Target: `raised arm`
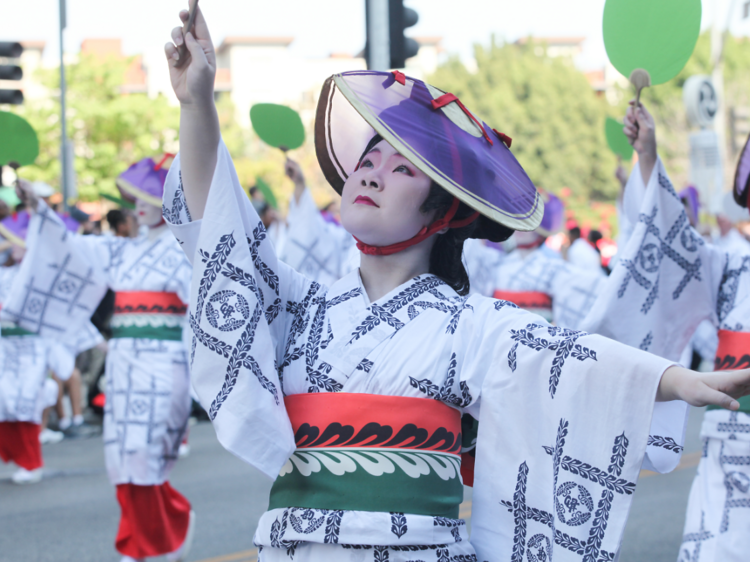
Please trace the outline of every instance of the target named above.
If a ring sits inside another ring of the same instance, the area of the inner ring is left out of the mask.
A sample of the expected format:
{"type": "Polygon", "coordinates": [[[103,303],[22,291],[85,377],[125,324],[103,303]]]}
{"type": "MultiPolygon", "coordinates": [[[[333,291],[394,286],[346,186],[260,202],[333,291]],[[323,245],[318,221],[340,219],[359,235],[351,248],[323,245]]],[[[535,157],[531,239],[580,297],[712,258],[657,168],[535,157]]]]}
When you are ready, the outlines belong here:
{"type": "Polygon", "coordinates": [[[638,154],[639,161],[638,164],[641,172],[643,183],[647,185],[656,164],[657,158],[657,147],[655,131],[655,123],[653,118],[647,109],[641,103],[636,109],[631,101],[624,120],[624,132],[630,143],[634,148],[638,154]]]}
{"type": "MultiPolygon", "coordinates": [[[[200,10],[196,4],[197,13],[193,30],[186,33],[184,40],[191,57],[185,66],[180,66],[178,48],[183,43],[182,28],[178,27],[172,30],[172,42],[165,44],[165,52],[168,60],[172,86],[181,106],[180,133],[180,147],[182,167],[182,182],[186,201],[192,217],[196,220],[202,218],[217,160],[217,150],[220,140],[220,128],[214,101],[214,81],[216,70],[216,55],[206,22],[200,10]]],[[[188,12],[184,9],[179,15],[183,22],[188,21],[188,12]]]]}

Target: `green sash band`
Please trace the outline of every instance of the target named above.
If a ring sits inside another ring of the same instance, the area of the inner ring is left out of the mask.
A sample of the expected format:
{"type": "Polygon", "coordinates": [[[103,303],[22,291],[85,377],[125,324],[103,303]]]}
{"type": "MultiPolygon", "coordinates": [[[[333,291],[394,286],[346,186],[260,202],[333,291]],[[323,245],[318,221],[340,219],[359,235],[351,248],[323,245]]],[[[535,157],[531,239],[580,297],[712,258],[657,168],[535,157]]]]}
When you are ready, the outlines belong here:
{"type": "Polygon", "coordinates": [[[4,337],[15,336],[33,336],[38,335],[33,332],[29,331],[17,326],[3,326],[0,330],[0,336],[4,337]]]}
{"type": "Polygon", "coordinates": [[[144,326],[130,325],[128,326],[112,327],[112,338],[132,338],[177,341],[182,341],[182,327],[178,326],[154,326],[146,325],[144,326]]]}
{"type": "Polygon", "coordinates": [[[403,513],[458,518],[459,505],[463,499],[463,488],[460,476],[460,457],[450,454],[421,453],[399,450],[339,449],[319,450],[297,449],[285,467],[292,470],[277,479],[271,491],[269,509],[294,506],[321,509],[403,513]]]}
{"type": "Polygon", "coordinates": [[[323,509],[402,513],[457,518],[459,505],[464,497],[461,475],[461,421],[459,412],[438,401],[430,399],[345,393],[321,393],[287,396],[285,403],[295,434],[297,448],[282,469],[271,490],[269,509],[296,507],[323,509]]]}

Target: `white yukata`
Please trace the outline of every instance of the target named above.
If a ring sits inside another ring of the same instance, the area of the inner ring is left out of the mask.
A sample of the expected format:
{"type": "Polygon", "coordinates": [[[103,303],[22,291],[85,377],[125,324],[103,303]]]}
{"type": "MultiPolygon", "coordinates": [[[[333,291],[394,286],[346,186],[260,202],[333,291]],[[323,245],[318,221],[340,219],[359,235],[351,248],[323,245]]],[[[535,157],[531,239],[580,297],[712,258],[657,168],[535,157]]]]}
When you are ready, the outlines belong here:
{"type": "Polygon", "coordinates": [[[607,278],[600,272],[578,267],[557,257],[550,256],[547,250],[541,247],[530,251],[518,249],[514,250],[500,263],[495,272],[494,287],[495,291],[519,292],[536,292],[548,295],[552,303],[551,320],[557,326],[574,329],[579,329],[583,320],[595,301],[598,294],[607,278]]]}
{"type": "Polygon", "coordinates": [[[287,217],[286,237],[283,250],[278,254],[281,260],[311,280],[329,286],[348,273],[359,267],[359,252],[356,247],[354,238],[342,227],[325,221],[317,207],[307,187],[301,195],[298,203],[293,196],[290,202],[287,217]]]}
{"type": "MultiPolygon", "coordinates": [[[[20,329],[13,323],[4,319],[2,323],[2,338],[0,338],[0,422],[28,422],[41,425],[43,410],[57,403],[58,384],[49,376],[51,370],[61,379],[66,381],[72,373],[74,366],[74,357],[64,346],[57,342],[20,329]]],[[[0,267],[0,303],[6,304],[7,296],[17,276],[20,265],[0,267]]]]}
{"type": "MultiPolygon", "coordinates": [[[[584,327],[669,359],[677,359],[701,322],[707,321],[727,335],[738,332],[750,332],[750,256],[730,253],[706,243],[693,228],[660,160],[645,186],[638,165],[634,167],[625,191],[625,208],[635,226],[633,235],[584,327]]],[[[707,411],[702,425],[703,453],[690,494],[683,541],[679,554],[679,562],[722,562],[747,560],[750,555],[750,404],[746,397],[741,402],[743,413],[714,408],[707,411]]],[[[673,455],[675,463],[683,447],[660,431],[649,437],[649,453],[660,447],[664,456],[673,455]]],[[[750,355],[717,357],[716,369],[750,367],[750,355]]],[[[677,403],[668,403],[674,410],[673,422],[660,429],[678,427],[684,415],[677,403]]]]}
{"type": "MultiPolygon", "coordinates": [[[[55,337],[69,337],[86,324],[108,287],[116,292],[164,292],[176,294],[183,302],[187,301],[191,267],[167,227],[159,227],[136,239],[107,236],[81,236],[67,232],[61,220],[41,201],[39,211],[31,219],[27,243],[29,249],[20,272],[22,281],[10,296],[11,304],[6,310],[22,327],[55,337]]],[[[182,340],[152,339],[148,337],[114,337],[109,341],[106,365],[107,386],[104,425],[105,458],[110,481],[114,484],[159,485],[165,481],[177,458],[177,451],[187,425],[190,407],[189,382],[185,345],[182,340]]],[[[112,320],[113,330],[163,329],[179,332],[185,317],[167,310],[157,314],[115,314],[112,320]]]]}
{"type": "Polygon", "coordinates": [[[464,243],[463,262],[470,280],[470,289],[472,294],[476,293],[485,296],[492,296],[495,289],[495,280],[497,268],[501,265],[508,255],[503,251],[491,246],[485,241],[477,239],[467,239],[464,243]]]}
{"type": "MultiPolygon", "coordinates": [[[[261,517],[254,539],[262,562],[287,560],[460,562],[482,560],[550,560],[553,552],[557,561],[614,560],[645,450],[656,390],[662,373],[672,363],[595,335],[553,327],[511,304],[477,295],[462,297],[433,274],[417,276],[371,304],[356,270],[326,289],[279,261],[253,208],[245,197],[223,142],[202,221],[191,221],[182,198],[179,154],[165,184],[165,201],[177,204],[167,211],[173,232],[195,265],[189,315],[193,333],[192,382],[214,425],[219,441],[230,451],[268,475],[278,487],[290,478],[373,478],[375,488],[386,479],[400,479],[418,487],[423,477],[461,486],[455,462],[437,462],[421,452],[398,449],[301,449],[302,432],[318,431],[304,423],[295,435],[285,402],[347,392],[354,399],[419,399],[479,419],[471,541],[463,520],[391,510],[323,509],[287,504],[274,506],[261,517]],[[230,305],[218,316],[211,303],[220,298],[230,305]]],[[[340,501],[358,502],[360,493],[332,486],[340,501]]],[[[361,488],[362,497],[373,490],[361,488]]]]}

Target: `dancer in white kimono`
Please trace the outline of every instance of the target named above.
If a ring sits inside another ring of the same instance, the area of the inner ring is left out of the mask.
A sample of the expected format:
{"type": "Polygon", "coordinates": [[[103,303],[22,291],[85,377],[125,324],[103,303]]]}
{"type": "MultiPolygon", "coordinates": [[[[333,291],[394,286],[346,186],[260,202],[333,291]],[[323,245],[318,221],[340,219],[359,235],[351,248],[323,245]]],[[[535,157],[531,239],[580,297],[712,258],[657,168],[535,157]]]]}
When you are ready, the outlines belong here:
{"type": "Polygon", "coordinates": [[[331,285],[345,275],[359,266],[359,255],[353,237],[341,226],[326,220],[318,209],[305,183],[305,179],[300,167],[295,161],[288,159],[285,165],[286,173],[294,183],[295,187],[289,206],[286,222],[287,226],[286,230],[287,236],[283,251],[279,253],[280,259],[311,280],[326,285],[331,285]]]}
{"type": "MultiPolygon", "coordinates": [[[[657,154],[654,122],[647,110],[641,107],[635,117],[631,107],[625,120],[625,131],[639,154],[639,162],[633,169],[625,191],[624,209],[635,227],[630,241],[584,325],[585,329],[597,332],[672,360],[677,360],[700,323],[707,319],[720,331],[715,369],[736,369],[750,366],[748,347],[750,343],[750,255],[730,253],[705,242],[694,228],[657,154]]],[[[683,541],[679,554],[679,562],[722,562],[747,560],[750,549],[750,400],[746,397],[739,401],[739,410],[729,410],[710,406],[702,424],[703,453],[690,494],[683,541]]],[[[673,422],[656,429],[649,437],[649,451],[659,448],[676,459],[682,450],[681,445],[666,435],[678,425],[685,412],[675,402],[673,422]]],[[[740,189],[741,200],[746,200],[747,185],[740,189]]]]}
{"type": "Polygon", "coordinates": [[[578,329],[596,299],[599,290],[605,279],[601,272],[582,268],[551,254],[544,246],[546,238],[563,228],[564,208],[562,201],[551,193],[541,193],[545,201],[544,214],[540,225],[534,232],[515,232],[516,248],[505,257],[495,271],[493,297],[512,302],[521,308],[534,312],[560,327],[578,329]]]}
{"type": "Polygon", "coordinates": [[[190,408],[189,375],[182,332],[192,268],[162,219],[160,204],[166,171],[147,158],[132,166],[116,180],[124,196],[134,197],[139,224],[149,227],[147,233],[137,238],[79,236],[66,233],[60,220],[41,200],[36,202],[30,189],[22,193],[31,208],[37,209],[29,227],[28,254],[21,271],[23,281],[16,295],[12,295],[10,312],[22,327],[49,334],[70,333],[87,321],[108,287],[116,292],[115,306],[105,372],[107,380],[104,432],[105,458],[110,480],[116,487],[122,514],[115,545],[126,561],[167,554],[169,560],[183,560],[192,538],[193,516],[188,500],[171,487],[168,478],[178,455],[178,448],[187,427],[190,408]]]}
{"type": "Polygon", "coordinates": [[[716,388],[738,395],[750,391],[750,372],[695,374],[666,360],[600,337],[554,327],[509,303],[468,294],[468,278],[461,262],[462,241],[470,236],[499,241],[516,228],[535,229],[543,211],[536,190],[505,144],[506,137],[476,119],[455,97],[397,72],[358,71],[335,75],[324,83],[316,121],[316,151],[326,178],[342,196],[342,225],[355,236],[362,254],[360,268],[325,289],[279,261],[254,210],[245,197],[220,133],[212,94],[216,60],[205,21],[198,10],[194,32],[173,31],[172,39],[188,47],[191,59],[179,69],[177,46],[166,44],[173,88],[181,104],[181,151],[170,171],[164,195],[170,226],[195,267],[191,291],[192,369],[194,385],[224,446],[275,480],[268,510],[261,518],[254,538],[262,561],[408,561],[450,562],[506,559],[555,560],[614,560],[647,441],[655,401],[688,398],[695,404],[714,402],[737,408],[737,402],[716,388]],[[479,418],[471,542],[457,510],[461,499],[461,413],[479,418]]]}
{"type": "MultiPolygon", "coordinates": [[[[58,342],[21,328],[3,315],[0,343],[0,458],[5,462],[13,462],[20,468],[11,476],[13,483],[28,484],[39,482],[43,475],[43,462],[40,435],[43,410],[55,404],[59,386],[50,376],[50,370],[63,380],[69,379],[74,367],[74,356],[58,342]]],[[[22,211],[5,219],[0,225],[0,235],[14,243],[9,258],[11,265],[0,266],[0,306],[6,305],[19,270],[24,251],[24,241],[29,221],[28,213],[22,211]]]]}

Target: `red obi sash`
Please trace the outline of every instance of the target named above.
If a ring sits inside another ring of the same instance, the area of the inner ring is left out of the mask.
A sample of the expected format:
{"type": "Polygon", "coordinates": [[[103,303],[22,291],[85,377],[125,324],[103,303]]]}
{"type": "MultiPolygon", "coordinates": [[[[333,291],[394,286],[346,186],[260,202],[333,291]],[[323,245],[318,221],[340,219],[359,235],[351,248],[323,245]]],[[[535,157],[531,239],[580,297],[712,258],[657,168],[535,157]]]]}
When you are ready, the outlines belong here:
{"type": "Polygon", "coordinates": [[[496,299],[504,300],[512,303],[523,309],[535,310],[552,310],[552,300],[551,296],[545,293],[536,291],[521,291],[495,290],[493,297],[496,299]]]}
{"type": "MultiPolygon", "coordinates": [[[[725,330],[719,330],[718,334],[719,338],[719,343],[716,354],[715,365],[715,370],[731,370],[744,369],[750,367],[750,333],[725,330]]],[[[750,414],[750,395],[739,399],[740,407],[740,411],[750,414]]],[[[709,406],[709,410],[719,408],[715,406],[709,406]]]]}
{"type": "Polygon", "coordinates": [[[170,292],[142,291],[118,291],[115,295],[115,314],[178,314],[182,315],[186,314],[187,306],[180,299],[176,293],[170,292]]]}
{"type": "Polygon", "coordinates": [[[316,393],[286,396],[285,404],[295,434],[296,450],[282,469],[271,490],[269,509],[286,507],[408,513],[457,518],[463,492],[461,476],[461,417],[458,411],[434,399],[347,393],[316,393]]]}
{"type": "Polygon", "coordinates": [[[182,302],[176,293],[168,292],[136,291],[118,291],[115,296],[114,314],[111,325],[114,338],[135,338],[178,341],[182,340],[182,326],[187,309],[187,305],[182,302]]]}

